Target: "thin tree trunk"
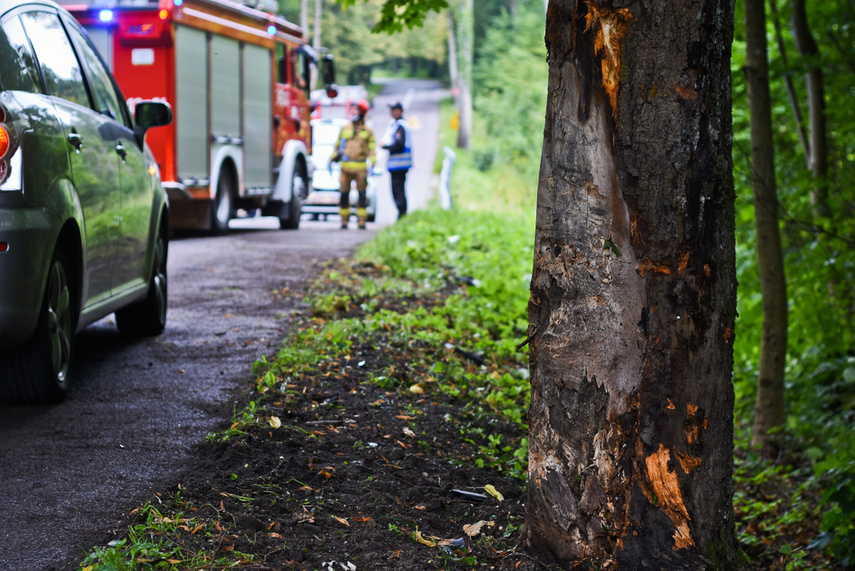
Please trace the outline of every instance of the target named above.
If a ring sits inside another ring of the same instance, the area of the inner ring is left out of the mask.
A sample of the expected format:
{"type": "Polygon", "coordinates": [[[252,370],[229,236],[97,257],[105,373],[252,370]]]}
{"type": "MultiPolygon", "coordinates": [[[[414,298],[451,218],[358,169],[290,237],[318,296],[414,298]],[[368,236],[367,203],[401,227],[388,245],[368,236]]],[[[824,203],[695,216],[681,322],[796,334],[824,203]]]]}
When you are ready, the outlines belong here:
{"type": "Polygon", "coordinates": [[[806,76],[810,125],[810,165],[815,181],[815,187],[811,196],[816,216],[827,218],[830,214],[828,202],[828,157],[827,134],[824,98],[823,74],[819,58],[819,48],[812,34],[808,23],[804,0],[793,0],[793,9],[791,25],[797,47],[801,55],[810,60],[810,68],[806,76]]]}
{"type": "Polygon", "coordinates": [[[474,0],[460,0],[459,9],[456,20],[457,26],[459,66],[459,97],[458,101],[459,125],[457,147],[467,150],[471,147],[472,124],[473,119],[472,82],[474,19],[474,0]]]}
{"type": "Polygon", "coordinates": [[[732,347],[736,302],[733,188],[731,150],[730,47],[733,27],[732,4],[727,0],[683,0],[677,10],[666,0],[602,6],[593,0],[551,0],[547,16],[546,39],[549,55],[549,92],[538,193],[536,239],[528,316],[532,383],[528,499],[524,539],[530,549],[549,549],[567,569],[736,569],[736,551],[732,507],[732,347]]]}
{"type": "Polygon", "coordinates": [[[803,150],[806,163],[810,169],[810,148],[798,98],[796,94],[793,80],[789,68],[788,59],[777,11],[776,0],[770,0],[770,6],[776,39],[782,63],[785,69],[784,80],[792,113],[794,118],[797,134],[803,150]]]}
{"type": "Polygon", "coordinates": [[[758,263],[763,301],[763,323],[753,435],[753,445],[761,449],[761,453],[769,458],[778,452],[778,441],[772,431],[782,426],[784,419],[784,377],[787,343],[787,295],[779,228],[779,208],[776,189],[767,52],[765,7],[763,0],[745,0],[746,54],[746,81],[749,103],[756,234],[758,263]]]}
{"type": "MultiPolygon", "coordinates": [[[[448,59],[450,84],[455,90],[459,88],[459,82],[458,59],[456,39],[456,24],[453,12],[450,8],[447,12],[448,24],[448,48],[449,52],[448,59]]],[[[455,93],[455,103],[457,98],[455,93]]]]}

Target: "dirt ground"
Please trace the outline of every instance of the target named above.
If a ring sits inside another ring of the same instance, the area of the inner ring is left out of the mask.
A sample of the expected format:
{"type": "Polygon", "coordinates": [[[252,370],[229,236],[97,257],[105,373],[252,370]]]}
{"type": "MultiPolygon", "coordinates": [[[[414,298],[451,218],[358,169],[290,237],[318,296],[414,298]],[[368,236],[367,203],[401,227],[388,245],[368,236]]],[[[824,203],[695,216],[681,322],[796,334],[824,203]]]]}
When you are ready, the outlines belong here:
{"type": "MultiPolygon", "coordinates": [[[[524,521],[525,490],[521,481],[496,471],[475,466],[480,442],[461,435],[460,425],[480,421],[485,436],[492,433],[521,437],[518,429],[496,418],[478,420],[465,411],[465,403],[430,394],[414,394],[404,389],[388,392],[367,380],[371,372],[393,367],[405,378],[412,373],[406,351],[393,352],[367,344],[355,344],[348,359],[324,361],[310,377],[288,378],[279,396],[258,403],[258,417],[278,417],[282,426],[262,425],[232,436],[225,442],[205,442],[194,448],[192,460],[169,488],[162,490],[152,504],[183,512],[185,518],[208,522],[205,534],[185,524],[177,542],[190,551],[222,554],[231,551],[255,555],[238,568],[311,570],[536,569],[547,568],[517,546],[524,521]]],[[[243,396],[243,403],[260,400],[251,380],[243,396]]],[[[146,515],[142,510],[133,513],[130,523],[142,521],[146,515]]],[[[312,319],[307,308],[296,321],[312,319]]],[[[222,430],[229,430],[232,419],[223,419],[222,430]]]]}

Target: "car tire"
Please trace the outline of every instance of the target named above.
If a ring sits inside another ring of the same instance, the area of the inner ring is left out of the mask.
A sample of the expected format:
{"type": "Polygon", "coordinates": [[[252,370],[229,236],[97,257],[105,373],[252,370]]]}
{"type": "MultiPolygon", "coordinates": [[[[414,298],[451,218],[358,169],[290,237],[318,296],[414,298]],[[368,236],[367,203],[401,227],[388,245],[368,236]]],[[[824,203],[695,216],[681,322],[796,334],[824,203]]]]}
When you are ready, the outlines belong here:
{"type": "Polygon", "coordinates": [[[228,232],[229,222],[234,213],[233,203],[234,191],[234,185],[231,177],[226,173],[221,173],[217,185],[217,192],[212,206],[211,215],[211,233],[214,235],[224,235],[228,232]]]}
{"type": "Polygon", "coordinates": [[[287,217],[280,218],[280,228],[290,230],[298,229],[302,212],[302,202],[308,195],[308,177],[303,167],[298,164],[295,168],[292,177],[292,190],[291,203],[287,217]]]}
{"type": "Polygon", "coordinates": [[[145,299],[115,312],[118,330],[123,334],[135,336],[154,336],[159,334],[165,329],[168,299],[167,259],[168,255],[168,244],[166,233],[162,231],[158,231],[155,242],[154,256],[152,262],[152,272],[149,284],[149,290],[145,299]]]}
{"type": "Polygon", "coordinates": [[[37,325],[32,337],[23,346],[0,351],[0,370],[4,370],[4,378],[0,384],[0,401],[12,404],[47,404],[61,401],[67,392],[69,373],[72,361],[75,324],[74,289],[69,277],[67,257],[59,249],[53,256],[48,274],[44,297],[37,325]]]}

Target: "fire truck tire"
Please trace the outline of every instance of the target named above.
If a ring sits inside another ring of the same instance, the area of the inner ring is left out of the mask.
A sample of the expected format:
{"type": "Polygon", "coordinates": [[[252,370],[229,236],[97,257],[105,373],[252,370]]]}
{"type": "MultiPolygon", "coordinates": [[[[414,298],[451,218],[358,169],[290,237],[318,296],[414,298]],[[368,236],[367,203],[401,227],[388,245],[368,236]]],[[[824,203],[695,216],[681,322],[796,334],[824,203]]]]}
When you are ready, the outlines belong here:
{"type": "Polygon", "coordinates": [[[152,264],[152,274],[150,280],[148,294],[144,300],[119,310],[115,313],[117,327],[121,333],[134,336],[154,336],[160,334],[166,326],[167,302],[167,252],[168,244],[166,235],[162,230],[157,233],[152,264]]]}
{"type": "Polygon", "coordinates": [[[300,220],[302,213],[302,200],[307,194],[308,188],[307,179],[307,175],[303,172],[303,168],[297,167],[292,175],[292,192],[291,203],[287,217],[280,218],[280,229],[299,229],[300,220]]]}
{"type": "Polygon", "coordinates": [[[217,185],[217,192],[211,210],[211,233],[214,235],[223,235],[227,233],[229,221],[233,215],[233,208],[234,184],[232,178],[227,174],[222,174],[219,178],[217,185]]]}

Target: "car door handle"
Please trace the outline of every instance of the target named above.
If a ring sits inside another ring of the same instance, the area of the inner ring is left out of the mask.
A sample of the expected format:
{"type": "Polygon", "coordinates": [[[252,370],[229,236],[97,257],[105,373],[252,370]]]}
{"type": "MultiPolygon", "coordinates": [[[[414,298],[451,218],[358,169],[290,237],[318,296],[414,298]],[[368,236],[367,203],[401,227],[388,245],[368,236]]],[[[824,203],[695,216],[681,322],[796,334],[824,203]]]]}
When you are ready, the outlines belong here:
{"type": "Polygon", "coordinates": [[[123,162],[125,161],[127,154],[127,152],[124,146],[120,143],[116,146],[116,151],[117,153],[121,158],[123,162]]]}
{"type": "Polygon", "coordinates": [[[73,131],[67,135],[67,139],[70,144],[75,147],[75,150],[79,153],[81,148],[83,144],[83,140],[81,135],[73,131]]]}

